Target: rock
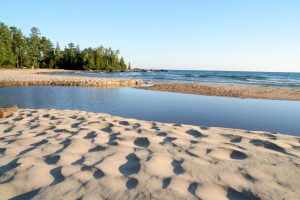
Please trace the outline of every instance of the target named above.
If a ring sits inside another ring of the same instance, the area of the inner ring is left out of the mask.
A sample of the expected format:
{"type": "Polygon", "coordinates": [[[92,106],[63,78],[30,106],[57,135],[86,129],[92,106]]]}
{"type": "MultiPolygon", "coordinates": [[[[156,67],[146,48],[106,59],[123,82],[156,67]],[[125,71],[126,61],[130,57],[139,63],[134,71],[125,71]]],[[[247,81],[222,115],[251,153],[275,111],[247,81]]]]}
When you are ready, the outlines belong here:
{"type": "Polygon", "coordinates": [[[18,107],[15,105],[11,105],[4,108],[1,108],[0,111],[0,119],[3,118],[5,118],[11,115],[18,110],[18,107]]]}

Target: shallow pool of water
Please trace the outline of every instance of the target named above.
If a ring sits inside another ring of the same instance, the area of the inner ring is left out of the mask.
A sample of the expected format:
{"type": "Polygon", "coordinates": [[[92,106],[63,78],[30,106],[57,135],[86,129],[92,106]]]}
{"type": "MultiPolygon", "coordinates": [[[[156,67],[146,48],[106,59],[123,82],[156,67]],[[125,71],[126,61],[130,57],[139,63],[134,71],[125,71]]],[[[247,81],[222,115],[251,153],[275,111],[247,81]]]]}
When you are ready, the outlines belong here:
{"type": "Polygon", "coordinates": [[[118,116],[147,120],[164,122],[181,123],[206,126],[214,126],[232,128],[238,128],[250,130],[260,130],[290,134],[300,136],[300,101],[256,100],[258,99],[243,99],[223,97],[217,97],[197,95],[141,90],[133,88],[109,88],[77,87],[32,86],[28,87],[0,87],[0,107],[10,104],[16,104],[22,108],[40,108],[69,109],[82,110],[96,112],[103,112],[118,116]]]}

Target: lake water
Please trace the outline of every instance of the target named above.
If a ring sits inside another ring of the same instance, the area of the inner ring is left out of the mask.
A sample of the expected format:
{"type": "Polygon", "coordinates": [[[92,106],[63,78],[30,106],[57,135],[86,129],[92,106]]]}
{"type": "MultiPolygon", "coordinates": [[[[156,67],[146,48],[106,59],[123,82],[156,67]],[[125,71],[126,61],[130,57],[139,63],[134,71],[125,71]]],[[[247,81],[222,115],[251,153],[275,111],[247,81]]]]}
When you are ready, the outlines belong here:
{"type": "Polygon", "coordinates": [[[290,134],[300,136],[300,101],[286,101],[268,100],[244,99],[183,94],[154,91],[142,90],[131,88],[104,88],[82,87],[64,87],[42,86],[32,86],[28,87],[0,87],[0,107],[10,104],[16,104],[22,108],[42,108],[65,109],[70,109],[109,113],[109,114],[124,117],[163,122],[182,123],[196,125],[247,129],[248,130],[260,130],[290,134]]]}
{"type": "Polygon", "coordinates": [[[119,72],[107,73],[101,72],[97,73],[87,72],[65,72],[53,73],[55,74],[74,75],[83,76],[100,77],[119,78],[140,79],[145,81],[168,82],[175,82],[198,83],[211,83],[224,84],[245,85],[249,85],[271,87],[300,88],[300,73],[273,72],[250,72],[228,71],[214,71],[192,70],[171,70],[160,72],[161,71],[137,72],[119,72]]]}

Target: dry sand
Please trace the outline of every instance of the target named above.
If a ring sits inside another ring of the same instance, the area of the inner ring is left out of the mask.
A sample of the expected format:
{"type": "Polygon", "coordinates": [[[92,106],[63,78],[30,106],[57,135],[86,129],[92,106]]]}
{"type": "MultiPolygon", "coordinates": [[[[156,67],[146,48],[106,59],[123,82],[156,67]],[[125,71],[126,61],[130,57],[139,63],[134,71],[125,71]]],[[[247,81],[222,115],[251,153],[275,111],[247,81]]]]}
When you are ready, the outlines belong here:
{"type": "Polygon", "coordinates": [[[203,84],[181,83],[155,83],[150,86],[140,86],[137,88],[144,89],[173,92],[204,95],[213,96],[235,97],[240,98],[263,99],[286,100],[300,100],[300,89],[280,88],[268,87],[246,86],[229,85],[207,84],[203,84]]]}
{"type": "Polygon", "coordinates": [[[0,120],[0,199],[96,199],[214,199],[300,199],[300,138],[286,135],[231,129],[151,122],[80,111],[58,110],[39,110],[21,109],[9,118],[0,120]]]}
{"type": "Polygon", "coordinates": [[[125,86],[134,86],[138,85],[143,82],[139,80],[125,79],[119,79],[106,78],[92,77],[74,76],[52,75],[45,74],[48,72],[69,72],[64,70],[56,70],[38,69],[34,70],[28,69],[6,70],[1,69],[0,72],[0,86],[17,86],[40,85],[64,86],[85,86],[102,87],[125,86]]]}

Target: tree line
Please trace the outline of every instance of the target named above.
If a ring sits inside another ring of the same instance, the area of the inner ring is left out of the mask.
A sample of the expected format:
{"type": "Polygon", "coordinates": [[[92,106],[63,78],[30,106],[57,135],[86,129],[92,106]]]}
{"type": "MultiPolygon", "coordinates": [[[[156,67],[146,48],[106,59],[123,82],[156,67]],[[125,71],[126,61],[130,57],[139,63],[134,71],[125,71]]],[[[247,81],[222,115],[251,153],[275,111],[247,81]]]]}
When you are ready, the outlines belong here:
{"type": "Polygon", "coordinates": [[[94,70],[117,71],[125,71],[128,67],[130,70],[130,62],[127,67],[123,57],[119,57],[121,51],[101,46],[96,48],[91,47],[80,50],[80,47],[71,42],[63,49],[61,49],[58,43],[54,46],[50,39],[42,36],[38,28],[32,27],[28,37],[25,36],[19,28],[13,26],[9,27],[0,21],[0,67],[14,67],[19,68],[23,67],[34,68],[68,69],[77,70],[94,70]]]}

